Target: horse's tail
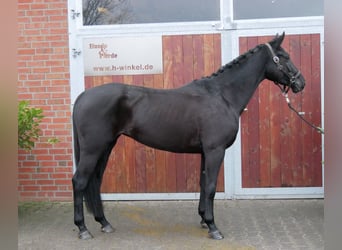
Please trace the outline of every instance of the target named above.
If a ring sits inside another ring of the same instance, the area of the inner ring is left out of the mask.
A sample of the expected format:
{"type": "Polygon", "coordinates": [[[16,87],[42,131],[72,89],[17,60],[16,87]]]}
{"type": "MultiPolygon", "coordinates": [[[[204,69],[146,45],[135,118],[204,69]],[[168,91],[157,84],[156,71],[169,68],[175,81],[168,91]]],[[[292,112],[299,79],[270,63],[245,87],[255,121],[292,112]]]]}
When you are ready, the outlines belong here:
{"type": "Polygon", "coordinates": [[[99,178],[97,178],[97,174],[95,173],[94,173],[89,180],[88,184],[84,192],[85,203],[88,211],[92,213],[93,214],[97,214],[97,211],[103,211],[103,207],[101,199],[100,190],[101,183],[99,178]]]}
{"type": "Polygon", "coordinates": [[[77,169],[80,159],[80,151],[79,140],[76,126],[75,123],[74,115],[72,120],[73,124],[73,143],[74,153],[75,163],[76,169],[77,169]]]}

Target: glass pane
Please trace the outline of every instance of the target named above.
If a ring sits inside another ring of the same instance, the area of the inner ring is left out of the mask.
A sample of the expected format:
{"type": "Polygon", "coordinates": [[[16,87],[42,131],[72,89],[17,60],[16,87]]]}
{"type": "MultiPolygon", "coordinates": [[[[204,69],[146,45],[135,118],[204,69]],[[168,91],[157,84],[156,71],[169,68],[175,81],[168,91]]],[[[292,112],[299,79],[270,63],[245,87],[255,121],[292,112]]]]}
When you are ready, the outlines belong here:
{"type": "Polygon", "coordinates": [[[324,5],[323,0],[234,0],[234,20],[245,19],[274,18],[287,17],[294,17],[317,16],[323,16],[324,10],[324,5]]]}
{"type": "Polygon", "coordinates": [[[152,23],[175,22],[209,21],[220,20],[220,0],[140,0],[83,0],[83,25],[102,25],[115,24],[152,23]]]}

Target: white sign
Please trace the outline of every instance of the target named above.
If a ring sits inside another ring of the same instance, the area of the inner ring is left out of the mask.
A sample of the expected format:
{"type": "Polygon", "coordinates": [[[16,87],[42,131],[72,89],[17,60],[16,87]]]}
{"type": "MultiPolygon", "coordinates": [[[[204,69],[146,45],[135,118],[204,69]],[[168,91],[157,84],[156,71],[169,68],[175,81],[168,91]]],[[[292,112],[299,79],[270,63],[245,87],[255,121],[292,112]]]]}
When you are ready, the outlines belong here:
{"type": "Polygon", "coordinates": [[[86,76],[113,75],[130,75],[153,74],[159,74],[163,72],[162,53],[162,39],[160,35],[155,37],[145,37],[103,38],[88,38],[83,40],[83,48],[84,68],[86,76]]]}

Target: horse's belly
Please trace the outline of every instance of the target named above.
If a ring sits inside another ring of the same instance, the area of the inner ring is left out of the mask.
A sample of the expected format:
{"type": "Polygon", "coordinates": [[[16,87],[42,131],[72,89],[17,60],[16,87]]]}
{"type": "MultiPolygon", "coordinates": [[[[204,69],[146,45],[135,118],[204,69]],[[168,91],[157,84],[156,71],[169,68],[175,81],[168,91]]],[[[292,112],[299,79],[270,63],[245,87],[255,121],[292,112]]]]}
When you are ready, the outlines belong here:
{"type": "Polygon", "coordinates": [[[129,133],[125,134],[141,143],[148,146],[162,150],[179,153],[201,153],[201,146],[199,138],[195,131],[188,130],[184,130],[184,128],[179,128],[179,126],[172,127],[168,126],[159,126],[154,125],[147,128],[141,127],[132,129],[129,133]]]}

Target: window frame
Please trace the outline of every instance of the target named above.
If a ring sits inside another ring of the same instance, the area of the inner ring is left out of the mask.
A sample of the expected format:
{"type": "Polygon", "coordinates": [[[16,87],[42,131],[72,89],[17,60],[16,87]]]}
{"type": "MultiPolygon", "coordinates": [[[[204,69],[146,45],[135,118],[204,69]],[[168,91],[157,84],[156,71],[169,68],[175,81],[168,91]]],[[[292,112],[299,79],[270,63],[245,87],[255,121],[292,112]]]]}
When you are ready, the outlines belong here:
{"type": "Polygon", "coordinates": [[[76,8],[78,15],[75,19],[76,23],[76,28],[79,34],[86,34],[93,35],[101,33],[112,34],[125,34],[158,33],[174,33],[174,32],[187,34],[186,33],[200,32],[202,33],[211,32],[215,32],[215,30],[219,30],[223,25],[221,24],[225,21],[224,14],[224,10],[227,10],[227,7],[231,5],[232,0],[224,1],[226,0],[220,0],[220,15],[219,19],[215,21],[177,22],[148,23],[129,24],[101,25],[91,25],[87,26],[83,25],[82,0],[74,0],[76,3],[76,8]]]}
{"type": "MultiPolygon", "coordinates": [[[[75,29],[76,28],[78,35],[86,36],[101,35],[113,35],[117,34],[124,35],[149,34],[153,33],[164,34],[170,34],[211,33],[217,33],[226,30],[260,29],[282,27],[287,28],[296,27],[321,26],[324,22],[324,16],[293,17],[277,18],[253,19],[234,20],[233,13],[233,0],[220,0],[220,20],[216,21],[181,22],[161,23],[126,24],[106,25],[99,25],[83,26],[83,20],[82,11],[76,11],[80,14],[74,20],[76,23],[75,29]]],[[[82,10],[82,0],[74,0],[76,10],[82,10]]]]}

